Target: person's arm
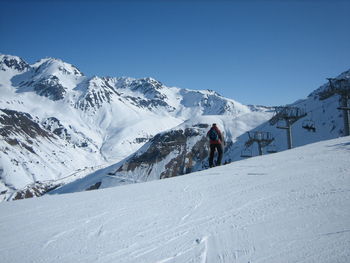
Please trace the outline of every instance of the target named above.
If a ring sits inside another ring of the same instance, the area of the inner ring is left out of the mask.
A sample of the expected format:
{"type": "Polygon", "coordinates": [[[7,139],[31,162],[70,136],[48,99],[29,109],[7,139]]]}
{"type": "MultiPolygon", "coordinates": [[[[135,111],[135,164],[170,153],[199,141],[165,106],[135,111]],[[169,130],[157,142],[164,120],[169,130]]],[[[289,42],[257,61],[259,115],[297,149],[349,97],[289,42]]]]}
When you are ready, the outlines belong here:
{"type": "Polygon", "coordinates": [[[223,137],[221,132],[217,127],[216,130],[218,134],[218,136],[222,143],[223,140],[223,137]]]}
{"type": "Polygon", "coordinates": [[[226,145],[224,137],[224,132],[222,132],[221,135],[222,138],[221,141],[224,146],[226,145]]]}

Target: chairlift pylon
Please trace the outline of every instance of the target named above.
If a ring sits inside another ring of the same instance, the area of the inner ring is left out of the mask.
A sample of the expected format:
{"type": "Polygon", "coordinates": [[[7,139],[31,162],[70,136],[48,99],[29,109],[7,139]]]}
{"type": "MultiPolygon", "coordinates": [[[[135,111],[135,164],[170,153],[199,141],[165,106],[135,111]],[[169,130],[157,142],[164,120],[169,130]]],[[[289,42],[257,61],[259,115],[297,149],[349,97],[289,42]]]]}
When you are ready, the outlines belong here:
{"type": "Polygon", "coordinates": [[[269,146],[268,144],[266,151],[269,153],[276,153],[277,152],[277,148],[275,144],[270,144],[269,146]]]}
{"type": "Polygon", "coordinates": [[[242,150],[241,153],[241,157],[245,158],[249,158],[252,157],[252,149],[250,148],[246,148],[242,150]]]}

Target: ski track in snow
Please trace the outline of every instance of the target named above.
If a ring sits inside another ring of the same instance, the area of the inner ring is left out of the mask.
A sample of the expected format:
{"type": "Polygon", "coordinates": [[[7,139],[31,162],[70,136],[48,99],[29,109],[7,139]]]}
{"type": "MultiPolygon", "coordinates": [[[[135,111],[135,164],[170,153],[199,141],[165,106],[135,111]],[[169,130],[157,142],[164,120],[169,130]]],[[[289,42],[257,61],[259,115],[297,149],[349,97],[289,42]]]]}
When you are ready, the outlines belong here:
{"type": "Polygon", "coordinates": [[[331,140],[272,155],[259,157],[215,168],[185,176],[163,180],[80,193],[52,196],[0,204],[0,256],[4,262],[119,262],[176,263],[189,262],[200,263],[233,262],[248,263],[313,262],[350,262],[350,256],[350,180],[349,175],[350,137],[331,140]]]}

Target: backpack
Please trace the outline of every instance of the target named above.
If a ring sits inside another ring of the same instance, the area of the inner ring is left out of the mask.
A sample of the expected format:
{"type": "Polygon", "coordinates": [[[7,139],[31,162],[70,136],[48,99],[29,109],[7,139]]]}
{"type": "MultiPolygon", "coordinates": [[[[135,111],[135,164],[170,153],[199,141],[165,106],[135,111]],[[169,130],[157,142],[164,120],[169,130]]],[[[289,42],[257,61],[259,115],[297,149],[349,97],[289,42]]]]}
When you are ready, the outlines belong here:
{"type": "Polygon", "coordinates": [[[213,128],[209,131],[209,139],[213,141],[217,141],[219,138],[217,131],[213,128]]]}

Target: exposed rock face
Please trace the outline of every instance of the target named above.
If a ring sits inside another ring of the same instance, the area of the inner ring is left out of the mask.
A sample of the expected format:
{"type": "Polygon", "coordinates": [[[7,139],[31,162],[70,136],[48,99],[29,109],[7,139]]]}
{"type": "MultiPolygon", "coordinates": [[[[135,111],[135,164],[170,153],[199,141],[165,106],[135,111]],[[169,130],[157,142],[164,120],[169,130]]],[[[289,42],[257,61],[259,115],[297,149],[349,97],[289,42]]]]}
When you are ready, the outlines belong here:
{"type": "Polygon", "coordinates": [[[151,140],[151,144],[147,151],[139,156],[135,156],[131,158],[128,162],[127,166],[126,171],[134,171],[138,167],[142,165],[146,165],[150,166],[155,163],[160,161],[167,157],[172,151],[176,150],[180,150],[186,143],[186,137],[183,130],[175,130],[164,134],[159,134],[151,140]]]}
{"type": "MultiPolygon", "coordinates": [[[[12,165],[11,171],[14,173],[11,176],[16,176],[19,171],[26,170],[32,165],[42,165],[41,163],[44,157],[50,160],[49,158],[56,155],[55,150],[48,150],[44,153],[40,145],[45,142],[48,145],[57,143],[58,139],[50,130],[46,130],[45,127],[41,126],[38,119],[34,119],[30,114],[13,110],[5,109],[0,109],[0,140],[6,143],[0,148],[0,155],[2,158],[9,157],[12,165]]],[[[23,188],[19,189],[13,186],[12,183],[7,183],[9,175],[3,172],[8,168],[0,168],[0,185],[6,186],[7,190],[0,191],[0,199],[7,200],[15,200],[40,196],[53,189],[61,185],[59,183],[45,181],[45,182],[36,181],[36,174],[32,173],[30,175],[33,179],[33,183],[28,184],[23,188]]],[[[52,158],[56,163],[58,159],[52,158]]],[[[28,181],[26,177],[23,181],[28,181]]]]}
{"type": "Polygon", "coordinates": [[[101,187],[102,182],[98,182],[86,189],[86,191],[87,191],[99,189],[100,185],[101,187]]]}
{"type": "Polygon", "coordinates": [[[209,126],[206,124],[198,124],[191,127],[170,131],[156,135],[148,144],[148,148],[143,153],[133,156],[116,171],[114,175],[126,172],[134,172],[137,170],[143,170],[142,174],[147,174],[150,178],[155,179],[155,177],[159,179],[167,178],[181,175],[205,168],[208,155],[208,140],[206,137],[206,133],[209,126]],[[158,163],[164,163],[164,169],[158,167],[158,163]],[[157,165],[157,170],[162,172],[158,175],[154,168],[157,165]]]}
{"type": "Polygon", "coordinates": [[[138,97],[126,96],[128,97],[124,97],[128,100],[134,105],[141,108],[146,108],[150,110],[152,110],[158,107],[163,107],[168,109],[168,111],[174,111],[175,109],[176,108],[172,107],[165,102],[164,100],[160,99],[143,99],[139,97],[138,97]]]}
{"type": "Polygon", "coordinates": [[[58,77],[54,76],[48,76],[50,77],[40,79],[39,81],[34,84],[34,90],[38,95],[47,97],[54,101],[60,100],[63,99],[66,92],[66,90],[59,82],[59,81],[58,77]]]}
{"type": "Polygon", "coordinates": [[[94,77],[85,84],[87,88],[83,96],[77,102],[75,106],[75,107],[80,109],[84,111],[86,110],[93,109],[97,109],[102,107],[104,103],[110,103],[112,99],[112,95],[115,94],[119,95],[118,94],[115,89],[104,80],[100,78],[96,77],[94,77]]]}
{"type": "Polygon", "coordinates": [[[152,78],[133,79],[129,78],[102,78],[108,86],[116,90],[120,100],[131,104],[139,108],[143,108],[152,111],[156,110],[161,107],[166,109],[168,112],[172,112],[176,110],[174,107],[170,106],[167,102],[168,97],[164,93],[165,86],[160,82],[152,78]],[[131,91],[131,93],[127,92],[124,95],[125,91],[131,91]]]}
{"type": "Polygon", "coordinates": [[[199,168],[204,168],[206,158],[208,157],[207,140],[205,137],[202,137],[192,148],[187,150],[183,149],[179,155],[171,160],[165,167],[167,169],[161,173],[160,177],[161,179],[166,178],[172,177],[184,174],[191,173],[197,161],[201,164],[199,168]]]}
{"type": "Polygon", "coordinates": [[[66,128],[62,125],[58,119],[54,117],[50,117],[43,121],[42,124],[46,129],[52,132],[61,138],[69,141],[71,138],[71,136],[68,132],[66,128]]]}
{"type": "Polygon", "coordinates": [[[152,137],[138,137],[137,139],[136,137],[134,143],[140,143],[138,144],[148,142],[152,137]]]}
{"type": "Polygon", "coordinates": [[[88,147],[90,144],[87,138],[86,138],[82,135],[78,133],[69,125],[69,127],[65,127],[61,122],[61,121],[54,117],[49,117],[42,122],[42,126],[47,130],[56,135],[62,139],[78,147],[88,147]]]}
{"type": "Polygon", "coordinates": [[[6,109],[0,109],[0,123],[2,126],[0,129],[0,135],[2,139],[12,146],[15,145],[19,145],[31,152],[34,153],[34,150],[28,145],[33,143],[30,139],[34,139],[38,136],[48,138],[52,138],[52,135],[45,130],[41,128],[39,124],[34,121],[30,114],[6,109]],[[20,141],[17,137],[19,134],[24,136],[26,138],[26,142],[20,141]]]}
{"type": "Polygon", "coordinates": [[[25,188],[16,192],[13,196],[13,200],[18,200],[28,198],[39,197],[46,193],[55,189],[61,185],[62,184],[55,184],[47,183],[37,182],[30,185],[29,185],[25,188]]]}
{"type": "Polygon", "coordinates": [[[21,72],[22,71],[29,69],[30,67],[24,60],[18,57],[5,55],[0,55],[0,69],[4,71],[6,71],[6,68],[10,68],[21,72]]]}
{"type": "Polygon", "coordinates": [[[162,89],[163,84],[160,82],[151,78],[145,78],[143,79],[135,80],[131,82],[130,87],[131,91],[138,91],[145,95],[147,98],[152,99],[164,99],[168,97],[160,92],[161,88],[162,89]]]}

